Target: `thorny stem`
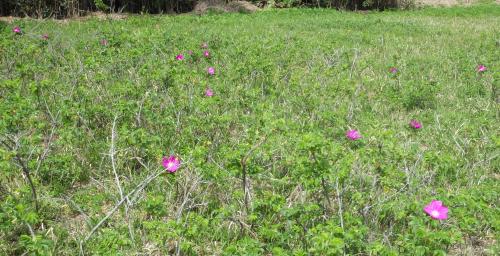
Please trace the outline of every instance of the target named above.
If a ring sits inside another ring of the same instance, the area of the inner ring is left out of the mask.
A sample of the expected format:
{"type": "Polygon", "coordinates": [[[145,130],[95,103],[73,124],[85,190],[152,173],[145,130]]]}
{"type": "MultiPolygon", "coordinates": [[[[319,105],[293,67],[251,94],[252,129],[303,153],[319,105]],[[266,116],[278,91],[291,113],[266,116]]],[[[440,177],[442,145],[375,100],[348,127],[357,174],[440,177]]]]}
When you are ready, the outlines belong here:
{"type": "Polygon", "coordinates": [[[328,204],[328,207],[326,212],[328,213],[331,208],[332,208],[332,204],[330,199],[328,195],[329,195],[328,184],[327,186],[326,181],[324,177],[322,175],[321,179],[322,183],[323,191],[324,196],[328,204]]]}
{"type": "MultiPolygon", "coordinates": [[[[327,209],[325,211],[327,214],[332,207],[332,204],[330,199],[328,195],[329,195],[328,185],[326,180],[325,180],[324,176],[321,176],[321,182],[323,189],[323,195],[328,204],[328,207],[324,207],[327,209]]],[[[317,159],[314,151],[311,151],[311,153],[315,163],[318,164],[318,160],[317,159]]]]}
{"type": "Polygon", "coordinates": [[[21,165],[23,172],[25,175],[31,190],[33,201],[34,199],[35,209],[37,213],[39,209],[39,206],[37,194],[36,189],[32,180],[31,176],[30,171],[24,162],[23,162],[18,154],[16,154],[16,158],[20,165],[21,165]]]}
{"type": "MultiPolygon", "coordinates": [[[[16,151],[15,158],[16,160],[21,167],[23,173],[30,187],[32,196],[35,205],[35,209],[37,213],[39,209],[39,205],[37,197],[36,189],[32,180],[29,168],[27,166],[20,156],[16,151]]],[[[4,141],[1,142],[4,146],[10,150],[14,150],[13,148],[4,141]]]]}

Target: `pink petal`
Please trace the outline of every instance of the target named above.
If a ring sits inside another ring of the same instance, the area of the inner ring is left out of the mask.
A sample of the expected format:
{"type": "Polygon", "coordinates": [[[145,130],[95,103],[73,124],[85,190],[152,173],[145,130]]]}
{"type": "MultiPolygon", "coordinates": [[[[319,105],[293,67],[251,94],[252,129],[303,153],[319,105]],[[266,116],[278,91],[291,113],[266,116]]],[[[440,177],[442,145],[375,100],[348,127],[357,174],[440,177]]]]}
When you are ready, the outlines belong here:
{"type": "Polygon", "coordinates": [[[213,67],[209,67],[207,70],[208,74],[213,75],[215,74],[215,69],[213,67]]]}
{"type": "Polygon", "coordinates": [[[209,88],[207,88],[205,92],[205,96],[210,97],[214,96],[213,95],[213,91],[209,88]]]}
{"type": "Polygon", "coordinates": [[[447,207],[443,207],[439,210],[440,212],[440,216],[441,218],[439,219],[447,219],[448,217],[448,209],[447,207]]]}
{"type": "Polygon", "coordinates": [[[426,212],[431,218],[440,220],[447,219],[448,217],[448,208],[443,206],[442,207],[442,202],[438,200],[433,200],[433,201],[424,207],[424,212],[426,212]]]}
{"type": "Polygon", "coordinates": [[[168,166],[169,161],[168,158],[164,157],[163,156],[162,163],[163,167],[167,168],[168,166]]]}
{"type": "Polygon", "coordinates": [[[420,129],[422,127],[421,123],[416,120],[411,120],[410,122],[410,126],[415,129],[420,129]]]}
{"type": "Polygon", "coordinates": [[[346,132],[346,137],[351,140],[356,140],[360,138],[361,138],[361,136],[357,130],[350,130],[346,132]]]}
{"type": "Polygon", "coordinates": [[[172,155],[169,158],[163,157],[162,164],[164,168],[166,168],[167,171],[171,173],[175,172],[180,166],[180,161],[178,157],[172,155]]]}
{"type": "Polygon", "coordinates": [[[430,205],[428,205],[424,207],[424,211],[430,215],[431,215],[431,211],[432,212],[434,208],[429,204],[430,205]]]}
{"type": "Polygon", "coordinates": [[[432,206],[436,208],[442,207],[442,201],[437,200],[433,200],[431,203],[432,206]]]}

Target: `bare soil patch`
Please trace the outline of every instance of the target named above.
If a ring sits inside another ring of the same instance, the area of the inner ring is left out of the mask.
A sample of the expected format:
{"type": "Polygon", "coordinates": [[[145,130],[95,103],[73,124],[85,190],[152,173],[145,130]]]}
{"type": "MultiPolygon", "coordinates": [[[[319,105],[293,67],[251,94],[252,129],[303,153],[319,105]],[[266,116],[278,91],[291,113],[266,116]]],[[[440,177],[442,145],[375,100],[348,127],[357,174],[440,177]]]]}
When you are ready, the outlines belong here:
{"type": "MultiPolygon", "coordinates": [[[[416,4],[419,5],[438,6],[446,6],[465,5],[470,5],[477,1],[478,0],[416,0],[416,4]]],[[[499,1],[500,1],[500,0],[496,0],[499,1]]]]}
{"type": "Polygon", "coordinates": [[[207,0],[203,1],[200,1],[195,7],[193,11],[198,14],[202,14],[210,11],[221,12],[233,12],[248,13],[252,13],[258,10],[259,8],[251,3],[246,1],[236,1],[230,2],[226,4],[224,1],[216,0],[207,0]]]}

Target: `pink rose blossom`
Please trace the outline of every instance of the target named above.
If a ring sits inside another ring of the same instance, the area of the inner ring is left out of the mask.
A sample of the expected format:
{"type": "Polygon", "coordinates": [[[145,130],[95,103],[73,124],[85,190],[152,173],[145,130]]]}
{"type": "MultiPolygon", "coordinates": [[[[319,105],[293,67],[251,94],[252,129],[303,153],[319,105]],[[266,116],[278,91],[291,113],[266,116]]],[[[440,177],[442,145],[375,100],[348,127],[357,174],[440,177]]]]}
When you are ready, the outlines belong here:
{"type": "Polygon", "coordinates": [[[356,130],[348,130],[346,133],[346,137],[351,140],[357,140],[361,138],[361,137],[360,133],[356,130]]]}
{"type": "Polygon", "coordinates": [[[207,58],[211,57],[210,56],[210,55],[209,51],[204,51],[203,55],[207,58]]]}
{"type": "Polygon", "coordinates": [[[215,69],[213,67],[209,67],[207,70],[207,73],[210,75],[214,75],[215,73],[215,69]]]}
{"type": "Polygon", "coordinates": [[[416,120],[411,120],[410,123],[409,123],[411,127],[415,129],[419,129],[422,128],[422,124],[416,120]]]}
{"type": "Polygon", "coordinates": [[[212,97],[213,95],[213,91],[209,88],[208,87],[205,91],[205,96],[208,97],[212,97]]]}
{"type": "Polygon", "coordinates": [[[433,200],[432,202],[424,207],[424,211],[432,218],[434,219],[443,220],[448,218],[448,208],[442,205],[442,202],[437,200],[433,200]]]}
{"type": "Polygon", "coordinates": [[[169,157],[163,157],[162,163],[163,167],[165,167],[168,172],[173,173],[177,171],[177,170],[180,166],[180,159],[177,157],[172,155],[169,157]]]}
{"type": "Polygon", "coordinates": [[[392,67],[389,69],[390,73],[394,74],[398,72],[398,69],[396,67],[392,67]]]}
{"type": "Polygon", "coordinates": [[[478,73],[479,72],[480,73],[485,71],[488,69],[483,65],[478,65],[476,69],[478,73]]]}
{"type": "Polygon", "coordinates": [[[176,56],[176,59],[179,60],[184,60],[184,55],[180,54],[176,56]]]}
{"type": "Polygon", "coordinates": [[[19,26],[17,26],[13,28],[12,31],[16,34],[21,34],[22,32],[19,26]]]}

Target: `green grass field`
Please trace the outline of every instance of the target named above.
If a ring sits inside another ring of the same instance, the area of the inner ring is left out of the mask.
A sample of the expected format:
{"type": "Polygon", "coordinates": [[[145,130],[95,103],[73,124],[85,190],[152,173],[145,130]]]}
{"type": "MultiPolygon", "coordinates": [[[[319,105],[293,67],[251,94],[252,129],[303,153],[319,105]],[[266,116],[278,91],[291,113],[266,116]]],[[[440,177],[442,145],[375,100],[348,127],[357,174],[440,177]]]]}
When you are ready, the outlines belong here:
{"type": "Polygon", "coordinates": [[[88,20],[54,21],[18,20],[0,25],[0,255],[449,255],[497,255],[500,223],[499,195],[500,139],[499,119],[500,7],[492,2],[467,7],[427,8],[419,10],[358,13],[316,9],[265,10],[252,14],[226,14],[163,16],[130,16],[123,20],[88,20]],[[448,219],[434,220],[422,209],[433,200],[441,200],[449,210],[448,219]],[[182,165],[175,173],[168,173],[162,165],[162,157],[179,156],[182,165]],[[362,137],[356,141],[346,138],[347,130],[357,129],[362,137]],[[423,125],[421,129],[410,128],[409,121],[415,119],[423,125]],[[208,87],[214,92],[212,98],[204,95],[208,87]],[[488,70],[478,73],[477,66],[484,65],[488,70]],[[207,74],[208,67],[214,67],[215,75],[207,74]],[[19,26],[22,33],[13,33],[13,27],[19,26]],[[207,49],[211,57],[202,56],[207,49]]]}

